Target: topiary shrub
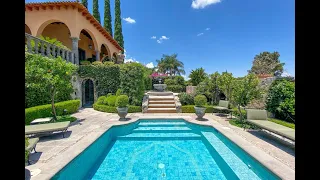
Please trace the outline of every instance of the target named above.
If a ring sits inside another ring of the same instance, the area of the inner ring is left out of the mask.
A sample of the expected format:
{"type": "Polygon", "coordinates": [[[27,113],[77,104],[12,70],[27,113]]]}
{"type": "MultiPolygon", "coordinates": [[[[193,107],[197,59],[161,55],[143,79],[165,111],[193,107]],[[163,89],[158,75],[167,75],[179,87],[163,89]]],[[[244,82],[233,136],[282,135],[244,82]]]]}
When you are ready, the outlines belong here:
{"type": "Polygon", "coordinates": [[[109,106],[113,106],[114,107],[116,102],[117,96],[113,95],[109,96],[106,98],[107,103],[109,106]]]}
{"type": "Polygon", "coordinates": [[[116,96],[120,96],[122,94],[122,90],[120,89],[119,88],[116,92],[116,96]]]}
{"type": "MultiPolygon", "coordinates": [[[[26,108],[25,111],[25,124],[28,125],[29,125],[31,121],[38,118],[51,117],[52,117],[52,113],[51,104],[46,104],[48,105],[34,106],[36,107],[26,108]]],[[[80,100],[68,100],[70,101],[58,102],[60,103],[55,103],[56,111],[57,115],[63,115],[65,109],[67,110],[67,114],[71,114],[77,112],[79,108],[80,104],[80,100]]]]}
{"type": "Polygon", "coordinates": [[[204,104],[205,106],[207,102],[207,98],[203,95],[197,95],[196,97],[195,95],[194,102],[196,107],[204,107],[204,104]]]}
{"type": "Polygon", "coordinates": [[[106,97],[112,96],[113,94],[112,93],[108,93],[106,97]]]}
{"type": "Polygon", "coordinates": [[[180,92],[178,96],[181,104],[182,105],[194,105],[194,96],[192,94],[188,94],[184,92],[181,93],[180,92]]]}
{"type": "Polygon", "coordinates": [[[102,65],[103,63],[99,61],[95,61],[90,64],[94,65],[102,65]]]}
{"type": "Polygon", "coordinates": [[[129,99],[127,95],[121,95],[117,97],[115,105],[117,107],[123,108],[121,107],[127,107],[129,103],[129,99]]]}
{"type": "Polygon", "coordinates": [[[90,65],[91,63],[91,62],[86,60],[82,60],[81,62],[80,60],[80,65],[90,65]]]}
{"type": "MultiPolygon", "coordinates": [[[[112,113],[117,113],[117,111],[116,107],[113,107],[105,105],[98,105],[96,102],[94,105],[93,103],[93,108],[98,111],[112,113]]],[[[129,105],[128,108],[128,113],[142,112],[142,110],[141,106],[135,106],[129,105]]]]}
{"type": "Polygon", "coordinates": [[[107,97],[105,96],[100,96],[97,100],[97,104],[103,105],[107,105],[108,104],[107,97]]]}

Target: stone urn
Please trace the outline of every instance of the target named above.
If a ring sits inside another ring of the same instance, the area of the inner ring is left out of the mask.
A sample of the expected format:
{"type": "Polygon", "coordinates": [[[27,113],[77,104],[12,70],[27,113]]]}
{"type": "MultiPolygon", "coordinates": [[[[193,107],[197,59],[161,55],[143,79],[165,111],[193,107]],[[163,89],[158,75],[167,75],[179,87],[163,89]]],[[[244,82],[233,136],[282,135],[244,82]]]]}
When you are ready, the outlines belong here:
{"type": "Polygon", "coordinates": [[[206,107],[198,107],[194,106],[195,111],[195,115],[196,114],[198,118],[201,118],[205,115],[206,107]]]}
{"type": "Polygon", "coordinates": [[[162,92],[165,91],[165,90],[167,86],[166,84],[154,84],[153,86],[155,90],[162,92]]]}
{"type": "Polygon", "coordinates": [[[125,118],[128,113],[128,107],[117,107],[118,114],[120,118],[121,119],[125,119],[125,118]]]}

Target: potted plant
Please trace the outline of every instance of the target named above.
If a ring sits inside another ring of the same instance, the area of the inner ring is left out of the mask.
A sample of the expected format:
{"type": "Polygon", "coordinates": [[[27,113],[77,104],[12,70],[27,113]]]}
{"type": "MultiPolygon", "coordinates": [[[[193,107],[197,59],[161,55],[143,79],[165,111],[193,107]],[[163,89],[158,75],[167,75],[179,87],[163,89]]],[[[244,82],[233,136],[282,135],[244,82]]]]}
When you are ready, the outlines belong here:
{"type": "Polygon", "coordinates": [[[122,119],[126,119],[125,118],[128,112],[128,107],[129,99],[127,95],[119,95],[116,100],[115,106],[117,107],[118,115],[120,116],[120,120],[122,119]]]}
{"type": "Polygon", "coordinates": [[[197,117],[201,119],[205,114],[206,107],[203,106],[206,105],[207,101],[207,98],[203,95],[197,95],[197,97],[196,95],[194,99],[195,107],[194,105],[196,116],[197,114],[197,117]]]}

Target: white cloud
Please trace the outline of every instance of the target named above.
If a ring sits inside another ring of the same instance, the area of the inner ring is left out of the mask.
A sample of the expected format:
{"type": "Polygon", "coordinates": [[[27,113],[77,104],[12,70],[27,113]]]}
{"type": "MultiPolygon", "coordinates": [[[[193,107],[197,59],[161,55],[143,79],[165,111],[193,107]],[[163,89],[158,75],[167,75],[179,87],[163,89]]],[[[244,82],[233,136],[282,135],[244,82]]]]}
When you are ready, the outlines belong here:
{"type": "Polygon", "coordinates": [[[186,75],[182,75],[182,76],[186,82],[187,81],[190,79],[187,75],[186,75]]]}
{"type": "Polygon", "coordinates": [[[204,34],[205,33],[201,33],[197,34],[197,36],[200,36],[204,34]]]}
{"type": "Polygon", "coordinates": [[[156,39],[156,36],[152,36],[151,39],[156,39]]]}
{"type": "Polygon", "coordinates": [[[133,62],[135,62],[135,59],[133,58],[126,58],[128,59],[124,59],[124,63],[133,62]]]}
{"type": "Polygon", "coordinates": [[[204,29],[207,30],[207,31],[211,29],[209,28],[204,29]]]}
{"type": "Polygon", "coordinates": [[[161,40],[168,40],[169,38],[165,36],[161,36],[160,39],[161,40]]]}
{"type": "Polygon", "coordinates": [[[221,2],[221,0],[193,0],[192,3],[191,7],[195,9],[202,9],[206,7],[207,6],[221,2]]]}
{"type": "Polygon", "coordinates": [[[130,17],[126,17],[128,18],[124,18],[122,19],[131,24],[136,23],[136,21],[130,17]]]}
{"type": "Polygon", "coordinates": [[[154,66],[153,62],[149,62],[151,63],[147,63],[145,66],[148,68],[154,68],[154,66]]]}
{"type": "Polygon", "coordinates": [[[161,40],[157,40],[157,44],[158,42],[159,44],[163,42],[161,40]]]}

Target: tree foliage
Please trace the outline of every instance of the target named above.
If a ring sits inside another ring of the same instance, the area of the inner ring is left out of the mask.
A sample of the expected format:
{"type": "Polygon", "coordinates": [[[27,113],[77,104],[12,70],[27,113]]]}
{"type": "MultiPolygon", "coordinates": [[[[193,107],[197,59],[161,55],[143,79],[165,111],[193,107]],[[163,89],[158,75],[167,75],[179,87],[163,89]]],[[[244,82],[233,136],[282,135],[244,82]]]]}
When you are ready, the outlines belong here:
{"type": "Polygon", "coordinates": [[[87,8],[88,8],[88,1],[86,0],[82,0],[82,4],[87,8]]]}
{"type": "Polygon", "coordinates": [[[263,52],[258,55],[255,56],[251,70],[250,69],[249,73],[262,74],[268,74],[277,75],[277,76],[282,74],[283,70],[284,63],[280,63],[279,56],[280,58],[280,54],[277,52],[269,53],[271,52],[263,52]]]}
{"type": "Polygon", "coordinates": [[[93,0],[93,15],[96,20],[100,23],[101,23],[100,19],[100,15],[99,8],[98,0],[93,0]]]}
{"type": "Polygon", "coordinates": [[[190,82],[191,82],[193,86],[197,86],[200,82],[204,81],[207,77],[207,74],[206,74],[204,69],[202,67],[191,71],[190,76],[189,74],[190,82]]]}
{"type": "Polygon", "coordinates": [[[285,80],[275,80],[271,86],[267,95],[266,103],[266,107],[268,111],[274,113],[276,117],[277,118],[290,121],[294,121],[295,119],[295,86],[294,82],[292,82],[285,80]]]}
{"type": "Polygon", "coordinates": [[[53,59],[49,58],[36,54],[32,54],[26,53],[25,62],[25,83],[26,89],[31,88],[35,88],[42,87],[50,93],[51,102],[52,106],[52,111],[54,119],[56,119],[56,114],[54,105],[55,101],[55,98],[59,92],[67,90],[70,94],[73,90],[72,86],[71,81],[72,76],[76,70],[76,66],[71,63],[66,61],[60,57],[53,59]]]}
{"type": "Polygon", "coordinates": [[[219,88],[225,95],[227,99],[227,100],[231,101],[232,99],[233,82],[235,79],[232,74],[233,73],[224,72],[218,77],[217,78],[217,84],[219,88]]]}
{"type": "Polygon", "coordinates": [[[114,38],[123,49],[124,49],[124,41],[122,31],[122,26],[121,15],[120,0],[115,0],[115,18],[114,29],[115,27],[114,34],[114,38]]]}
{"type": "Polygon", "coordinates": [[[113,36],[112,27],[112,21],[110,7],[110,0],[105,0],[104,11],[104,27],[108,33],[112,36],[113,36]]]}
{"type": "MultiPolygon", "coordinates": [[[[239,113],[240,111],[241,113],[241,106],[243,107],[247,106],[250,101],[256,98],[259,98],[261,94],[259,87],[258,88],[259,83],[259,79],[258,78],[255,74],[251,73],[249,74],[243,78],[234,80],[233,84],[234,88],[232,94],[233,92],[233,102],[237,105],[239,113]]],[[[243,120],[243,115],[244,114],[240,113],[240,120],[243,120]]]]}
{"type": "Polygon", "coordinates": [[[157,68],[158,66],[158,72],[169,74],[170,76],[174,76],[178,75],[185,74],[184,67],[184,66],[183,62],[178,60],[177,57],[178,56],[177,54],[167,55],[163,54],[162,58],[160,60],[156,60],[157,64],[158,62],[157,68]]]}

